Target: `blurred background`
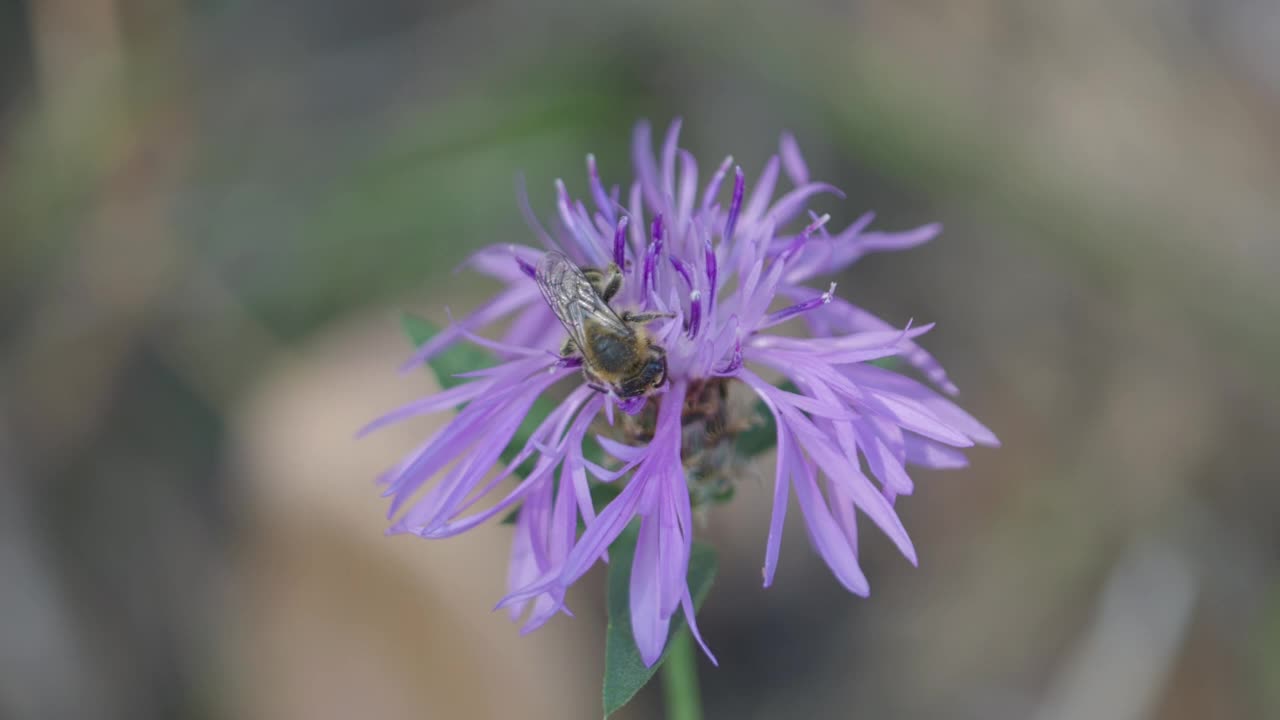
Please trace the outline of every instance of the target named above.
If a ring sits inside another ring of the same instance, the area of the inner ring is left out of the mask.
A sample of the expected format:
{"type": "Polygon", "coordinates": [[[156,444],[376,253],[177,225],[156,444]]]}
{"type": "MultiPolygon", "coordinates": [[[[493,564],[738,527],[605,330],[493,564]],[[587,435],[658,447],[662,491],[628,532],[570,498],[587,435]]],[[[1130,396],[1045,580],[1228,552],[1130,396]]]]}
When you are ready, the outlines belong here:
{"type": "MultiPolygon", "coordinates": [[[[445,305],[465,311],[492,289],[451,269],[481,243],[531,240],[517,209],[514,178],[523,171],[535,209],[550,217],[555,177],[583,191],[585,153],[597,153],[606,182],[630,182],[629,133],[636,119],[684,117],[683,142],[707,168],[731,152],[754,179],[784,128],[796,132],[815,175],[845,188],[850,199],[819,202],[839,227],[871,208],[886,231],[942,220],[944,236],[912,252],[868,257],[841,280],[842,294],[892,322],[937,321],[927,342],[962,388],[961,403],[1001,435],[1003,450],[976,450],[966,471],[917,474],[917,494],[898,503],[922,560],[914,570],[876,533],[863,534],[870,599],[846,595],[791,522],[775,587],[758,587],[770,493],[762,479],[745,479],[734,503],[713,513],[706,535],[719,546],[723,565],[700,622],[722,665],[701,668],[708,718],[1278,718],[1280,701],[1280,4],[1266,0],[946,0],[768,3],[281,0],[11,0],[0,9],[0,718],[598,718],[604,622],[601,574],[589,576],[570,599],[577,613],[525,638],[491,607],[501,595],[509,528],[496,525],[444,542],[388,537],[372,477],[440,418],[355,442],[352,431],[374,415],[433,389],[428,374],[396,374],[409,349],[396,320],[405,308],[442,321],[445,305]]],[[[659,717],[660,695],[649,688],[620,717],[659,717]]]]}

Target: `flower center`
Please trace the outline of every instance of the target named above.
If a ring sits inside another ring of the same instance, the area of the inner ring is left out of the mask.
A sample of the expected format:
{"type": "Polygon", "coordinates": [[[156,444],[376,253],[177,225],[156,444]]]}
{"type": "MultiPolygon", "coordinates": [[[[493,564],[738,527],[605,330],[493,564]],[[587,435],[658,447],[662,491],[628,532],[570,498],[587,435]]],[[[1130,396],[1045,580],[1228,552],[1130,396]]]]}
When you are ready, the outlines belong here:
{"type": "MultiPolygon", "coordinates": [[[[714,377],[692,381],[687,391],[681,415],[681,457],[693,507],[727,501],[733,496],[735,478],[740,476],[740,460],[734,452],[735,440],[738,434],[755,425],[758,420],[750,407],[731,401],[732,378],[714,377]]],[[[660,396],[652,401],[636,416],[625,416],[621,424],[622,440],[633,445],[645,444],[653,439],[658,411],[657,406],[664,398],[660,396]]]]}

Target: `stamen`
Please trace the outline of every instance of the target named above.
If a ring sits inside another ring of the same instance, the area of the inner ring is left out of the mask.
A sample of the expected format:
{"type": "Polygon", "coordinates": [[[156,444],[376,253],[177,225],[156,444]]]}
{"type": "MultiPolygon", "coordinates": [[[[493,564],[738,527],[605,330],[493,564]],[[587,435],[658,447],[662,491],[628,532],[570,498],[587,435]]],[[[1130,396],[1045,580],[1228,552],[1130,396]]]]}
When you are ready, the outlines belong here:
{"type": "Polygon", "coordinates": [[[745,188],[745,179],[744,174],[740,166],[735,167],[735,176],[734,187],[730,207],[726,221],[723,236],[723,240],[728,241],[732,238],[733,234],[741,207],[745,188]]]}
{"type": "Polygon", "coordinates": [[[522,272],[531,278],[536,278],[536,270],[533,265],[532,265],[520,257],[516,256],[514,259],[522,272]]]}
{"type": "Polygon", "coordinates": [[[642,289],[646,297],[649,295],[655,284],[656,258],[655,248],[657,244],[651,244],[646,252],[642,278],[642,289]]]}
{"type": "Polygon", "coordinates": [[[824,214],[818,217],[797,236],[792,241],[783,251],[778,258],[784,262],[788,260],[801,250],[811,237],[812,233],[821,228],[830,220],[830,214],[824,214]]]}
{"type": "Polygon", "coordinates": [[[688,265],[673,255],[668,257],[673,267],[685,282],[687,287],[693,289],[692,273],[688,265]]]}
{"type": "Polygon", "coordinates": [[[813,232],[825,226],[825,225],[830,219],[830,214],[824,214],[817,217],[801,232],[806,237],[811,236],[813,232]]]}
{"type": "Polygon", "coordinates": [[[646,252],[642,281],[642,289],[645,295],[649,295],[651,291],[656,290],[657,281],[656,274],[656,263],[663,247],[664,226],[662,213],[657,213],[654,218],[651,225],[651,232],[653,239],[646,252]]]}
{"type": "Polygon", "coordinates": [[[706,271],[709,284],[708,314],[709,316],[714,308],[714,302],[718,292],[717,279],[717,264],[715,252],[709,237],[704,240],[704,254],[706,267],[706,271]]]}
{"type": "Polygon", "coordinates": [[[547,350],[547,354],[555,358],[556,362],[551,366],[550,370],[554,372],[556,369],[565,368],[577,368],[582,366],[584,360],[579,356],[563,356],[547,350]]]}
{"type": "Polygon", "coordinates": [[[797,315],[830,303],[836,286],[833,281],[830,286],[828,291],[820,295],[788,307],[771,314],[758,326],[757,330],[772,326],[785,321],[797,315]]]}
{"type": "Polygon", "coordinates": [[[624,215],[617,221],[613,247],[613,255],[614,263],[621,269],[625,269],[625,258],[626,230],[629,222],[628,217],[624,215]]]}
{"type": "Polygon", "coordinates": [[[701,315],[701,292],[697,290],[693,290],[690,294],[690,303],[691,307],[688,322],[688,337],[692,339],[696,337],[700,329],[701,315]]]}

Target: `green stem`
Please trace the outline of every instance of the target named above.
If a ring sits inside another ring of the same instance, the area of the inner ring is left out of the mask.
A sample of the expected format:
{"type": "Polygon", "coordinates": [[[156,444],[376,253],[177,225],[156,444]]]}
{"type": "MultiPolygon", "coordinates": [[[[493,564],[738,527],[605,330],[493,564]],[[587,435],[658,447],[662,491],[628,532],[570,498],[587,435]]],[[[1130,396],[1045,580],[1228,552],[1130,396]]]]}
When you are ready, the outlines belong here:
{"type": "Polygon", "coordinates": [[[667,720],[703,720],[702,707],[697,675],[697,661],[696,650],[689,633],[686,628],[672,638],[667,658],[661,667],[662,678],[667,720]]]}

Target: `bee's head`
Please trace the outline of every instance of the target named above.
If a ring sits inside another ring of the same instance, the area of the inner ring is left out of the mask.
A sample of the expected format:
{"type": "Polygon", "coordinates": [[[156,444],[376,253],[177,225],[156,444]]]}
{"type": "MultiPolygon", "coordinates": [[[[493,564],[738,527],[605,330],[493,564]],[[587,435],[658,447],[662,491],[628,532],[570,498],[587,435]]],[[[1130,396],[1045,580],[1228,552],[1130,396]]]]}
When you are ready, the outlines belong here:
{"type": "Polygon", "coordinates": [[[665,353],[659,346],[650,345],[645,361],[637,373],[624,379],[617,391],[620,397],[627,398],[640,396],[660,387],[667,380],[667,361],[665,353]]]}

